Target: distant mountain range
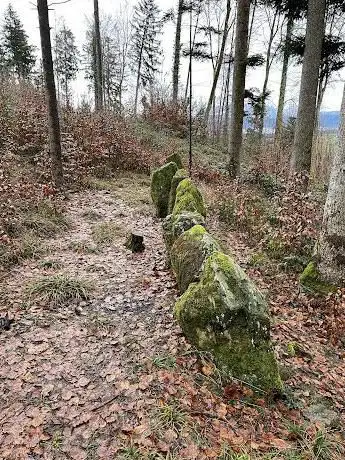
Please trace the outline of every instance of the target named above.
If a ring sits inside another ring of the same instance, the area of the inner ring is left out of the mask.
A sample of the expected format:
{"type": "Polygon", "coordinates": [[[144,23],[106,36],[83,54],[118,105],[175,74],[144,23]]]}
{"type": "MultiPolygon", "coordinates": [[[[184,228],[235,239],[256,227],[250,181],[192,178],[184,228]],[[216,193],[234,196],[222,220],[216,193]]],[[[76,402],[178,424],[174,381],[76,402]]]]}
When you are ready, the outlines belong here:
{"type": "MultiPolygon", "coordinates": [[[[320,116],[320,126],[322,130],[337,130],[339,126],[340,118],[340,113],[337,111],[321,111],[320,116]]],[[[265,119],[265,131],[269,132],[273,131],[275,127],[276,114],[277,112],[275,107],[269,106],[267,109],[267,113],[265,119]]],[[[286,122],[291,116],[296,116],[296,111],[295,107],[288,109],[284,114],[284,118],[286,122]]],[[[245,128],[250,127],[248,122],[246,119],[245,124],[245,128]]],[[[247,106],[246,110],[250,111],[247,106]]]]}

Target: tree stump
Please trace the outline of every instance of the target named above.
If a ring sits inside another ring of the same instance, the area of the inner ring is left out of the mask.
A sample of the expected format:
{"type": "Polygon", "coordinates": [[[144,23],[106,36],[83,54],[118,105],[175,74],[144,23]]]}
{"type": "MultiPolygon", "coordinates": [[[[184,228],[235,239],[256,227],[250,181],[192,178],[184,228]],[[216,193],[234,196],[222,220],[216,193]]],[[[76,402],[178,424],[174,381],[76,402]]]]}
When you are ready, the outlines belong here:
{"type": "Polygon", "coordinates": [[[143,242],[144,239],[142,235],[138,235],[133,233],[131,233],[128,237],[125,244],[125,247],[130,250],[134,253],[139,253],[144,251],[145,250],[145,246],[143,242]]]}

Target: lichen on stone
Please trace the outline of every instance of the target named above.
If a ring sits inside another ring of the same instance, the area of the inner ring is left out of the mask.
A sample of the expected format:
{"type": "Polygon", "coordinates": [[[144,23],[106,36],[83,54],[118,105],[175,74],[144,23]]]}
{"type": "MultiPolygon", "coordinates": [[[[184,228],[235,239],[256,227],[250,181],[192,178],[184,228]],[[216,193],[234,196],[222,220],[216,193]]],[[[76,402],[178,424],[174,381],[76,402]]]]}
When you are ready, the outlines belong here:
{"type": "Polygon", "coordinates": [[[196,225],[205,225],[205,220],[203,216],[195,212],[183,212],[177,215],[171,214],[166,217],[163,221],[163,235],[166,246],[169,254],[172,246],[176,239],[186,231],[190,229],[196,225]]]}
{"type": "Polygon", "coordinates": [[[156,208],[157,214],[158,217],[163,218],[167,216],[168,212],[168,208],[170,191],[172,179],[176,172],[178,168],[174,162],[171,162],[157,169],[152,173],[151,182],[151,194],[152,200],[156,208]]]}
{"type": "Polygon", "coordinates": [[[239,266],[228,256],[219,252],[215,252],[206,260],[199,283],[192,283],[187,290],[176,303],[174,313],[186,336],[197,348],[211,352],[219,368],[226,373],[265,390],[282,390],[282,385],[277,364],[270,340],[270,321],[267,305],[262,295],[239,266]]]}
{"type": "Polygon", "coordinates": [[[191,229],[184,232],[174,243],[171,249],[170,255],[172,268],[176,277],[180,292],[185,292],[191,282],[198,281],[202,267],[206,258],[216,251],[220,251],[220,246],[205,229],[202,225],[194,225],[191,229]]]}
{"type": "Polygon", "coordinates": [[[183,165],[181,157],[176,151],[175,153],[174,153],[170,155],[166,158],[166,163],[173,162],[177,165],[178,169],[183,169],[183,165]]]}
{"type": "Polygon", "coordinates": [[[176,190],[176,197],[174,207],[172,211],[172,214],[176,215],[186,211],[189,212],[197,212],[206,218],[206,210],[203,198],[199,190],[188,177],[179,183],[176,190]]]}
{"type": "Polygon", "coordinates": [[[305,291],[315,294],[323,295],[327,295],[332,292],[336,292],[336,287],[329,283],[323,280],[321,274],[317,268],[316,263],[312,261],[308,264],[299,278],[300,284],[305,291]]]}
{"type": "Polygon", "coordinates": [[[176,195],[176,191],[178,186],[181,181],[187,178],[188,178],[188,174],[186,170],[182,169],[179,169],[175,174],[172,180],[171,185],[169,197],[168,211],[170,214],[173,210],[175,203],[176,195]]]}

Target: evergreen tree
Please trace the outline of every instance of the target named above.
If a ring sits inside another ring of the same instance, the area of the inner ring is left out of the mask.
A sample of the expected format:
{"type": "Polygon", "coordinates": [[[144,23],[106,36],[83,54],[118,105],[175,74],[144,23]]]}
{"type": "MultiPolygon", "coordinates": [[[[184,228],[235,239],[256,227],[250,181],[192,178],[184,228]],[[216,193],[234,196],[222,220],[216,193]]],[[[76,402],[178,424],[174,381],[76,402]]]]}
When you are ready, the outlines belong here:
{"type": "Polygon", "coordinates": [[[2,45],[6,66],[9,71],[15,73],[20,78],[28,78],[30,75],[35,63],[34,48],[28,44],[28,37],[25,31],[17,13],[16,13],[11,4],[9,4],[5,13],[3,29],[2,31],[3,35],[3,41],[2,45]]]}
{"type": "Polygon", "coordinates": [[[63,23],[62,27],[57,33],[55,39],[55,70],[57,75],[57,79],[64,92],[64,97],[66,105],[69,106],[69,85],[71,81],[75,79],[78,71],[78,50],[75,44],[75,38],[71,30],[63,23]]]}
{"type": "Polygon", "coordinates": [[[143,88],[152,87],[156,73],[158,69],[160,62],[161,49],[159,36],[162,28],[162,21],[160,17],[160,11],[154,0],[140,0],[134,9],[134,15],[132,25],[133,29],[132,42],[132,64],[137,76],[136,81],[135,101],[134,108],[134,114],[137,115],[138,99],[141,85],[143,88]]]}

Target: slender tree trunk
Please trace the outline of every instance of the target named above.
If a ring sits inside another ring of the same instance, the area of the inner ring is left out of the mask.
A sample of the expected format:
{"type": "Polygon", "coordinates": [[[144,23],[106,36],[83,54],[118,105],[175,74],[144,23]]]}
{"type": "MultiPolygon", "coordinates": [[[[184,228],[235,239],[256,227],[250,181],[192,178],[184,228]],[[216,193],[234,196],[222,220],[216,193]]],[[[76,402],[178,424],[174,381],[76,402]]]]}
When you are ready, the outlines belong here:
{"type": "Polygon", "coordinates": [[[244,101],[246,71],[248,52],[248,31],[250,8],[250,0],[238,0],[237,9],[237,22],[236,27],[235,50],[232,96],[232,104],[230,128],[229,162],[228,167],[230,176],[234,178],[240,174],[240,161],[243,133],[244,101]]]}
{"type": "MultiPolygon", "coordinates": [[[[203,0],[199,0],[199,3],[197,12],[197,16],[195,25],[194,32],[191,49],[191,52],[193,52],[196,38],[199,21],[200,17],[201,9],[201,5],[203,0]]],[[[187,101],[190,84],[190,78],[191,68],[189,64],[189,66],[187,76],[187,81],[185,91],[185,95],[184,99],[186,103],[187,101]]]]}
{"type": "Polygon", "coordinates": [[[135,95],[134,110],[134,115],[136,118],[137,114],[138,102],[140,83],[140,79],[142,62],[144,43],[146,39],[146,32],[147,34],[146,28],[145,30],[142,41],[139,55],[138,66],[137,74],[136,87],[135,95]]]}
{"type": "Polygon", "coordinates": [[[283,124],[284,108],[287,83],[288,67],[289,63],[290,53],[288,48],[288,44],[291,40],[293,29],[293,18],[290,16],[288,20],[285,41],[286,46],[284,51],[282,72],[281,79],[279,98],[277,113],[275,131],[275,139],[278,143],[281,139],[283,124]]]}
{"type": "Polygon", "coordinates": [[[181,31],[184,0],[179,0],[178,5],[178,9],[176,29],[175,36],[174,59],[173,72],[173,103],[177,103],[178,99],[179,83],[180,56],[181,46],[181,31]]]}
{"type": "MultiPolygon", "coordinates": [[[[315,124],[316,108],[316,102],[322,47],[325,29],[325,22],[326,0],[309,0],[308,7],[307,24],[301,83],[298,112],[297,116],[292,158],[291,167],[292,172],[302,173],[308,175],[310,170],[314,128],[315,124]]],[[[307,180],[305,185],[307,187],[307,180]]]]}
{"type": "Polygon", "coordinates": [[[102,59],[102,50],[101,41],[100,28],[99,11],[98,0],[94,0],[94,18],[95,40],[95,61],[96,65],[95,72],[95,104],[96,110],[102,109],[103,105],[103,82],[102,59]]]}
{"type": "Polygon", "coordinates": [[[271,57],[273,41],[276,33],[275,26],[276,28],[276,22],[279,16],[279,12],[280,11],[276,10],[274,15],[273,22],[271,28],[266,57],[265,72],[264,84],[263,84],[261,100],[261,110],[259,120],[259,139],[261,143],[263,133],[266,108],[266,94],[268,86],[269,76],[272,62],[271,57]]]}
{"type": "Polygon", "coordinates": [[[338,285],[344,284],[345,280],[345,86],[344,88],[343,99],[341,113],[341,121],[338,146],[333,163],[327,198],[324,210],[323,222],[317,250],[318,260],[318,269],[325,280],[333,284],[338,285]]]}
{"type": "Polygon", "coordinates": [[[225,49],[227,41],[229,30],[229,23],[231,8],[231,1],[227,0],[226,15],[225,19],[223,35],[222,40],[221,47],[217,61],[211,91],[205,113],[204,120],[206,127],[208,122],[208,121],[211,108],[214,101],[219,77],[222,65],[223,65],[225,49]]]}
{"type": "Polygon", "coordinates": [[[229,126],[230,112],[230,106],[229,101],[230,97],[230,89],[231,67],[231,61],[229,57],[229,60],[226,78],[226,89],[225,104],[225,108],[224,125],[223,132],[224,140],[227,147],[228,145],[229,126]]]}
{"type": "Polygon", "coordinates": [[[56,92],[52,55],[48,7],[47,0],[37,0],[37,5],[38,13],[42,55],[43,69],[45,80],[46,93],[48,113],[49,145],[51,160],[51,165],[52,177],[54,184],[57,188],[61,188],[63,185],[63,172],[61,148],[61,137],[56,92]]]}

